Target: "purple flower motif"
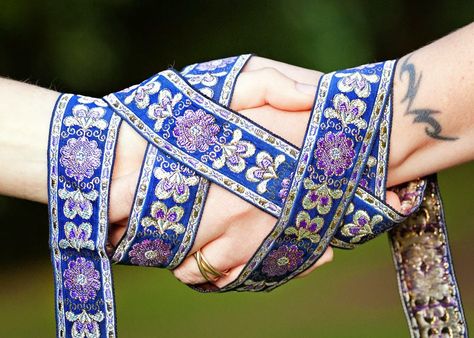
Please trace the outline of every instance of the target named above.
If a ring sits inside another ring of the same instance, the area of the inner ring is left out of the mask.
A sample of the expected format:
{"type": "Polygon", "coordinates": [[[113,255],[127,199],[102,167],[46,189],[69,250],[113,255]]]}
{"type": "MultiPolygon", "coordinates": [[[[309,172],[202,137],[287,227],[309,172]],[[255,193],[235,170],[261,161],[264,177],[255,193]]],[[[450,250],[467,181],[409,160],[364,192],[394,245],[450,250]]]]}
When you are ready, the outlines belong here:
{"type": "Polygon", "coordinates": [[[280,276],[293,271],[302,263],[303,259],[304,252],[298,249],[297,245],[283,245],[278,248],[273,250],[272,250],[264,260],[262,264],[263,265],[262,269],[263,273],[271,277],[274,276],[280,276]]]}
{"type": "Polygon", "coordinates": [[[286,178],[283,179],[281,183],[281,188],[279,192],[279,196],[283,203],[285,201],[288,196],[289,190],[290,185],[293,174],[291,174],[290,177],[286,178]]]}
{"type": "Polygon", "coordinates": [[[174,97],[168,89],[164,89],[159,92],[158,97],[157,103],[152,104],[149,106],[147,114],[150,119],[156,120],[154,127],[154,131],[160,131],[163,125],[164,121],[168,118],[173,116],[173,109],[176,104],[182,99],[182,93],[177,93],[174,97]]]}
{"type": "Polygon", "coordinates": [[[362,98],[366,98],[370,96],[371,90],[370,83],[376,83],[379,79],[378,75],[374,74],[365,74],[358,72],[351,73],[337,73],[336,76],[342,78],[339,80],[337,85],[339,90],[342,92],[349,92],[354,91],[357,96],[362,98]]]}
{"type": "Polygon", "coordinates": [[[79,252],[81,249],[85,249],[94,250],[94,242],[90,238],[92,231],[92,225],[89,223],[82,223],[78,226],[71,222],[66,222],[64,226],[64,231],[66,238],[60,240],[59,245],[62,248],[71,248],[75,249],[79,252]]]}
{"type": "Polygon", "coordinates": [[[152,227],[156,228],[161,235],[166,231],[171,230],[178,234],[183,233],[185,230],[184,226],[179,222],[184,214],[184,209],[181,207],[176,205],[169,208],[161,201],[157,201],[152,204],[151,209],[151,217],[144,217],[141,223],[145,228],[152,227]]]}
{"type": "Polygon", "coordinates": [[[307,178],[304,181],[304,186],[308,191],[303,199],[303,206],[306,210],[310,210],[316,208],[318,212],[322,215],[328,214],[332,207],[333,199],[338,199],[342,197],[343,192],[339,189],[330,189],[326,183],[320,184],[315,184],[311,179],[307,178]]]}
{"type": "Polygon", "coordinates": [[[155,94],[159,92],[161,87],[161,83],[152,81],[150,81],[137,87],[130,95],[125,98],[124,102],[128,105],[134,101],[137,108],[141,109],[145,109],[149,105],[150,101],[150,96],[155,94]]]}
{"type": "Polygon", "coordinates": [[[201,109],[196,110],[198,111],[188,110],[183,115],[176,118],[176,125],[173,130],[173,134],[177,139],[178,146],[182,147],[192,154],[196,151],[204,152],[208,150],[210,146],[217,143],[217,135],[220,129],[218,125],[214,123],[215,121],[214,117],[201,109]]]}
{"type": "Polygon", "coordinates": [[[82,218],[88,219],[92,216],[93,212],[93,207],[91,202],[96,200],[98,196],[98,192],[95,190],[88,192],[84,192],[79,189],[73,191],[69,191],[64,188],[58,191],[59,197],[65,201],[63,209],[64,215],[70,219],[72,219],[78,215],[82,218]]]}
{"type": "Polygon", "coordinates": [[[66,312],[66,316],[67,320],[73,322],[71,330],[71,336],[75,338],[96,338],[100,337],[100,329],[98,323],[102,321],[104,318],[102,311],[98,311],[97,313],[93,314],[86,312],[86,310],[82,310],[81,314],[75,314],[70,311],[66,312]]]}
{"type": "Polygon", "coordinates": [[[357,210],[353,216],[353,222],[346,224],[341,228],[341,232],[343,235],[351,238],[350,242],[352,243],[359,242],[364,236],[373,234],[373,230],[374,226],[383,221],[383,217],[380,215],[376,215],[371,218],[367,212],[362,210],[357,210]]]}
{"type": "Polygon", "coordinates": [[[155,194],[157,198],[163,200],[172,197],[176,203],[184,203],[188,200],[190,193],[190,187],[199,184],[199,177],[194,174],[194,172],[190,175],[185,175],[186,172],[189,173],[189,169],[179,164],[174,170],[169,172],[160,167],[155,170],[154,175],[156,178],[160,180],[156,185],[155,194]]]}
{"type": "Polygon", "coordinates": [[[325,136],[317,141],[317,147],[315,151],[315,155],[317,158],[317,168],[323,170],[327,176],[342,176],[347,168],[349,168],[352,164],[353,158],[355,157],[354,144],[353,140],[347,137],[341,132],[335,134],[329,131],[325,136]]]}
{"type": "Polygon", "coordinates": [[[309,214],[305,211],[300,211],[296,218],[296,224],[294,227],[290,227],[285,230],[285,234],[290,235],[295,235],[300,242],[303,239],[308,239],[312,242],[315,243],[320,240],[320,236],[318,233],[321,229],[324,223],[324,219],[318,216],[311,219],[309,214]]]}
{"type": "Polygon", "coordinates": [[[257,154],[255,162],[256,162],[256,166],[252,167],[246,171],[246,179],[251,182],[259,182],[257,186],[257,192],[262,194],[267,191],[267,185],[270,180],[278,178],[277,170],[280,165],[284,162],[286,158],[283,154],[279,154],[274,159],[267,151],[262,151],[257,154]]]}
{"type": "Polygon", "coordinates": [[[230,142],[222,146],[222,152],[221,156],[214,161],[212,165],[214,169],[220,169],[226,165],[232,171],[238,173],[242,172],[246,168],[246,163],[245,158],[252,156],[255,152],[255,146],[251,143],[247,141],[242,140],[242,133],[240,129],[236,129],[233,133],[233,137],[230,142]]]}
{"type": "Polygon", "coordinates": [[[171,254],[171,246],[160,239],[150,240],[146,239],[141,242],[134,245],[132,249],[129,253],[131,263],[136,265],[143,266],[161,266],[165,264],[171,254]]]}
{"type": "Polygon", "coordinates": [[[204,71],[212,71],[219,68],[222,68],[232,63],[236,60],[236,57],[231,57],[223,59],[208,61],[209,62],[200,63],[196,68],[197,70],[204,71]]]}
{"type": "Polygon", "coordinates": [[[69,262],[68,267],[64,272],[64,287],[69,290],[71,298],[78,300],[83,303],[95,298],[97,292],[101,286],[99,279],[100,276],[98,271],[94,267],[93,262],[79,256],[77,259],[69,262]]]}
{"type": "Polygon", "coordinates": [[[366,109],[366,103],[359,99],[350,100],[346,95],[339,93],[334,96],[333,101],[334,108],[329,107],[324,110],[324,114],[326,118],[333,118],[337,119],[341,122],[344,127],[346,127],[351,124],[355,125],[360,129],[365,129],[367,125],[366,121],[362,117],[366,109]]]}
{"type": "Polygon", "coordinates": [[[85,177],[89,178],[94,174],[94,170],[100,166],[100,161],[101,151],[98,147],[96,140],[89,141],[85,136],[77,139],[72,138],[67,140],[67,144],[61,148],[60,152],[61,154],[60,162],[65,168],[66,175],[70,177],[75,178],[78,182],[82,181],[85,177]]]}

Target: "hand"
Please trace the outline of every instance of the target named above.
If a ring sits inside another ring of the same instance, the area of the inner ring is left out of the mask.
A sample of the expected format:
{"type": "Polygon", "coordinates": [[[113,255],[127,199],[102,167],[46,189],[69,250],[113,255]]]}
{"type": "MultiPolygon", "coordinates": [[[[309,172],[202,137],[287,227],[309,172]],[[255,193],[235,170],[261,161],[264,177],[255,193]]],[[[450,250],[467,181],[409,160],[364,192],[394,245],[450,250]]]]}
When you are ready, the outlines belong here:
{"type": "MultiPolygon", "coordinates": [[[[305,132],[313,102],[317,83],[322,73],[293,66],[267,59],[254,57],[249,62],[238,79],[231,108],[237,111],[298,146],[302,145],[305,132]]],[[[199,249],[210,263],[219,271],[229,271],[226,275],[218,279],[214,284],[221,288],[235,279],[272,229],[276,221],[274,217],[251,205],[221,187],[213,184],[210,189],[202,220],[191,254],[199,249]]],[[[187,284],[198,284],[207,282],[202,276],[193,257],[188,257],[173,273],[181,281],[187,284]]],[[[317,268],[333,260],[333,251],[330,246],[317,262],[298,277],[306,276],[317,268]]],[[[401,205],[396,194],[389,192],[386,200],[396,208],[401,205]]]]}
{"type": "MultiPolygon", "coordinates": [[[[322,73],[292,66],[266,59],[254,57],[249,62],[238,79],[231,107],[244,115],[297,145],[301,145],[312,105],[317,82],[322,73]],[[295,80],[313,84],[306,85],[295,80]]],[[[235,279],[245,265],[274,226],[276,219],[260,210],[219,186],[212,183],[198,233],[190,255],[200,249],[215,268],[221,271],[229,271],[228,275],[216,281],[216,285],[221,287],[235,279]]],[[[122,173],[116,175],[112,186],[111,213],[112,221],[117,221],[118,225],[112,228],[111,237],[113,244],[117,243],[125,230],[128,214],[132,201],[139,168],[143,155],[145,144],[128,126],[121,133],[115,172],[122,173]],[[122,157],[121,154],[134,154],[134,157],[126,156],[122,157]]],[[[196,284],[205,282],[197,267],[194,257],[189,257],[174,271],[175,277],[188,284],[196,284]]],[[[313,267],[301,275],[306,275],[317,267],[332,260],[333,250],[329,248],[313,267]]]]}

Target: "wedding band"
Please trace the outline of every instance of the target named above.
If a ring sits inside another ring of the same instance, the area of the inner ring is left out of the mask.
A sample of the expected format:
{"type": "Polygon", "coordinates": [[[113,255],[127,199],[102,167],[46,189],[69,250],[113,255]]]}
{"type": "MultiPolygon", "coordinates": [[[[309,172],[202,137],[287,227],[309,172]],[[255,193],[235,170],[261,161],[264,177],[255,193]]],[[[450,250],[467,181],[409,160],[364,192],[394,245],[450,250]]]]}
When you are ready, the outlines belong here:
{"type": "Polygon", "coordinates": [[[197,263],[198,268],[202,276],[209,282],[215,282],[215,280],[227,274],[225,273],[227,272],[221,272],[214,268],[208,261],[204,256],[201,250],[196,251],[193,255],[197,263]]]}

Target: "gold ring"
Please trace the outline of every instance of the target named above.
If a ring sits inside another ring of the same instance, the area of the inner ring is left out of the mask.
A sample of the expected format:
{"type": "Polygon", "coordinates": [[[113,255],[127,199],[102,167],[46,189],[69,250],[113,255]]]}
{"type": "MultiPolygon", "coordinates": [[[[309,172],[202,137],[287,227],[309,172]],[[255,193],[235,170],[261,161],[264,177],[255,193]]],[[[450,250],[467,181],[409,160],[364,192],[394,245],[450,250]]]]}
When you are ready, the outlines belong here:
{"type": "Polygon", "coordinates": [[[209,282],[215,282],[215,280],[227,274],[225,273],[227,272],[221,272],[214,268],[207,260],[204,256],[201,250],[196,251],[193,255],[197,263],[198,268],[202,276],[209,282]]]}

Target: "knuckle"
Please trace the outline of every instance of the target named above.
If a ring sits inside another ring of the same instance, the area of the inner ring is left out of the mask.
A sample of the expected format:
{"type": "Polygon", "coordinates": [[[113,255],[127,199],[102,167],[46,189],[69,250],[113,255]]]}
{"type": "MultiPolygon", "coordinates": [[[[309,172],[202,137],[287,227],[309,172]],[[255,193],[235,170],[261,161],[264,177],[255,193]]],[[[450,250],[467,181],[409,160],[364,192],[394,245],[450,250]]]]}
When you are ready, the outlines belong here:
{"type": "Polygon", "coordinates": [[[173,274],[175,278],[176,278],[181,282],[185,284],[194,284],[196,283],[196,279],[194,278],[190,272],[183,268],[178,268],[174,270],[173,269],[173,274]]]}
{"type": "Polygon", "coordinates": [[[270,79],[268,80],[273,80],[279,77],[280,77],[281,73],[277,70],[275,68],[269,67],[264,67],[266,68],[262,68],[261,71],[265,78],[270,79]]]}

